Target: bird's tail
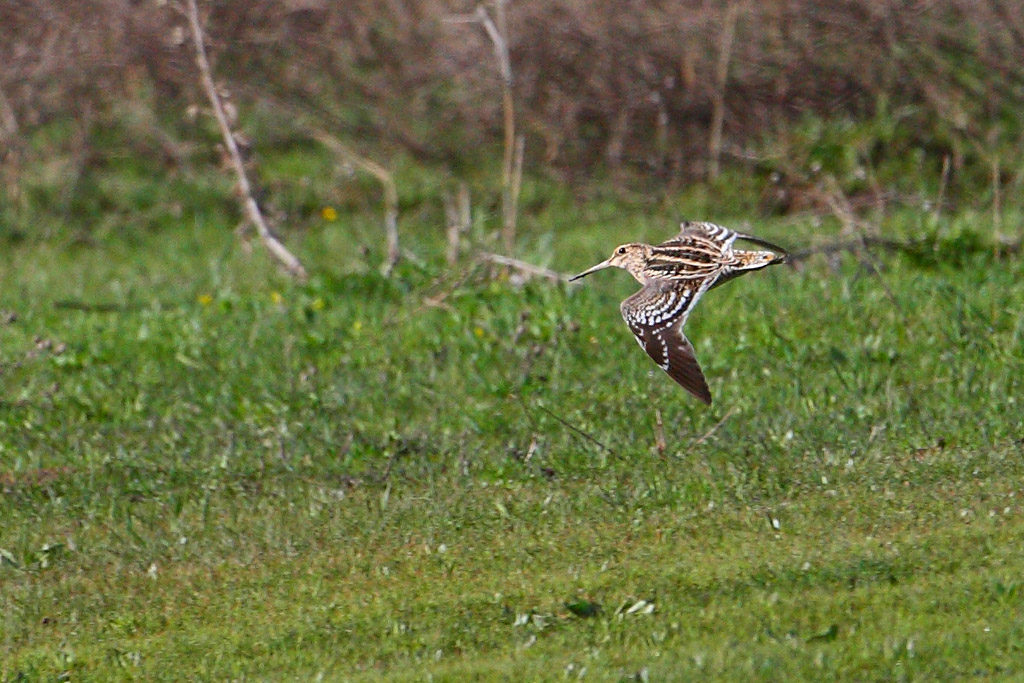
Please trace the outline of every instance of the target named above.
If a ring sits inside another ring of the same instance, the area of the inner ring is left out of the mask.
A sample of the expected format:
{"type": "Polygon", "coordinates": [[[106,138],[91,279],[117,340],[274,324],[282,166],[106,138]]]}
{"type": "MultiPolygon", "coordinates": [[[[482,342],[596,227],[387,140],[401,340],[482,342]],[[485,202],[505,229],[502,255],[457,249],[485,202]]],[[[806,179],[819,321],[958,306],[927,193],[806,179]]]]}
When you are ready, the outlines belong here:
{"type": "Polygon", "coordinates": [[[767,251],[744,251],[738,250],[733,253],[739,263],[732,268],[735,270],[743,271],[760,269],[770,265],[781,263],[785,261],[786,257],[785,253],[781,254],[767,251]]]}
{"type": "Polygon", "coordinates": [[[768,266],[783,263],[787,255],[764,251],[750,251],[736,250],[733,254],[736,260],[716,281],[711,288],[715,288],[728,281],[753,270],[758,270],[768,266]]]}

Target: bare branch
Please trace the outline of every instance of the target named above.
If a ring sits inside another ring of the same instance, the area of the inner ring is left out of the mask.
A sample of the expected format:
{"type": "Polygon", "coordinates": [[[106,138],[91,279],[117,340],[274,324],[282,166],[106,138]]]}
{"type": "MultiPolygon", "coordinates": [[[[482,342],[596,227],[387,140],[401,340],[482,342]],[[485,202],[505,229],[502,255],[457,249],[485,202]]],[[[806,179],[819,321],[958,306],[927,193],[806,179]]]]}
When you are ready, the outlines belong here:
{"type": "Polygon", "coordinates": [[[334,136],[322,130],[310,128],[310,135],[350,163],[377,179],[383,187],[385,210],[384,224],[387,243],[387,257],[381,267],[384,274],[389,274],[401,257],[397,227],[398,207],[398,196],[396,184],[391,173],[384,167],[368,158],[361,156],[334,136]]]}
{"type": "Polygon", "coordinates": [[[618,455],[615,451],[584,430],[571,423],[542,405],[536,404],[538,408],[564,426],[614,456],[618,455]]]}
{"type": "Polygon", "coordinates": [[[726,421],[726,420],[736,412],[737,408],[733,406],[725,413],[721,419],[702,436],[694,441],[692,445],[694,446],[702,444],[710,438],[726,421]]]}
{"type": "MultiPolygon", "coordinates": [[[[512,73],[508,47],[505,37],[492,20],[486,9],[482,6],[478,6],[476,13],[477,19],[482,25],[492,42],[502,79],[508,84],[512,84],[512,73]]],[[[503,12],[503,0],[496,0],[497,11],[503,12]]]]}
{"type": "Polygon", "coordinates": [[[926,244],[924,240],[900,241],[864,235],[851,239],[832,242],[788,253],[786,260],[786,264],[795,264],[803,261],[815,254],[830,254],[862,251],[866,248],[877,248],[892,252],[914,254],[919,253],[922,246],[926,244]]]}
{"type": "Polygon", "coordinates": [[[471,211],[469,190],[465,182],[459,184],[459,191],[457,195],[457,199],[453,199],[447,191],[442,192],[442,198],[447,221],[447,236],[448,242],[447,261],[449,265],[453,265],[457,261],[460,249],[461,236],[469,229],[471,222],[471,211]]]}
{"type": "MultiPolygon", "coordinates": [[[[893,253],[899,253],[917,256],[921,255],[924,250],[932,246],[933,242],[927,239],[921,239],[901,241],[865,235],[850,239],[831,242],[788,253],[786,260],[787,264],[794,265],[806,260],[810,257],[817,254],[829,255],[840,253],[860,253],[870,249],[877,249],[893,253]]],[[[1020,253],[1024,248],[1024,240],[999,239],[995,247],[999,254],[1013,255],[1020,253]]]]}
{"type": "Polygon", "coordinates": [[[872,253],[868,249],[868,237],[853,211],[850,201],[839,185],[832,176],[828,176],[826,180],[829,188],[826,198],[834,214],[844,225],[843,233],[856,235],[858,240],[864,248],[861,252],[863,256],[862,262],[867,265],[876,277],[894,307],[905,319],[905,312],[885,279],[879,266],[872,253]]]}
{"type": "Polygon", "coordinates": [[[301,263],[276,237],[268,226],[254,197],[235,138],[231,129],[213,78],[205,47],[196,0],[186,0],[186,9],[197,56],[197,61],[201,74],[203,85],[219,125],[225,145],[236,173],[244,210],[256,228],[261,240],[270,252],[293,277],[304,281],[307,277],[306,271],[301,263]]]}
{"type": "Polygon", "coordinates": [[[480,23],[480,16],[476,13],[471,14],[461,14],[451,15],[442,19],[442,23],[455,24],[463,24],[480,23]]]}
{"type": "Polygon", "coordinates": [[[479,255],[481,259],[493,263],[513,268],[530,276],[535,276],[542,277],[554,282],[569,282],[569,275],[565,274],[509,257],[498,254],[487,252],[481,252],[479,255]]]}

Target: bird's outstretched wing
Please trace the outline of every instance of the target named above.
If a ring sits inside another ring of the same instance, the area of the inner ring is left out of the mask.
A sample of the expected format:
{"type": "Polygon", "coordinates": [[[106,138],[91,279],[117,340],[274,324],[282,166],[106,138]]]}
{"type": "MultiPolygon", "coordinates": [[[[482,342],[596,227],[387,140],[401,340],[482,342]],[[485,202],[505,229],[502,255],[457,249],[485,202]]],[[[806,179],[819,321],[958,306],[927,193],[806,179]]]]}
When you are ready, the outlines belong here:
{"type": "Polygon", "coordinates": [[[623,301],[620,308],[624,319],[640,345],[654,361],[685,389],[705,403],[711,404],[711,394],[692,347],[681,330],[689,313],[709,286],[710,282],[681,281],[669,286],[648,285],[623,301]]]}
{"type": "Polygon", "coordinates": [[[682,231],[676,236],[654,247],[645,266],[645,273],[652,278],[672,280],[690,280],[695,285],[699,285],[704,279],[717,277],[728,260],[728,255],[732,253],[730,246],[738,234],[726,228],[709,223],[684,222],[682,231]]]}
{"type": "Polygon", "coordinates": [[[745,237],[730,229],[713,223],[700,221],[684,221],[681,224],[680,232],[674,237],[659,246],[667,246],[697,244],[705,244],[720,251],[727,249],[737,237],[745,237]]]}
{"type": "Polygon", "coordinates": [[[788,252],[778,245],[748,234],[738,232],[710,222],[688,221],[683,220],[681,224],[680,233],[664,244],[683,243],[695,239],[709,240],[721,246],[723,250],[729,247],[738,239],[770,249],[781,257],[785,257],[788,252]]]}

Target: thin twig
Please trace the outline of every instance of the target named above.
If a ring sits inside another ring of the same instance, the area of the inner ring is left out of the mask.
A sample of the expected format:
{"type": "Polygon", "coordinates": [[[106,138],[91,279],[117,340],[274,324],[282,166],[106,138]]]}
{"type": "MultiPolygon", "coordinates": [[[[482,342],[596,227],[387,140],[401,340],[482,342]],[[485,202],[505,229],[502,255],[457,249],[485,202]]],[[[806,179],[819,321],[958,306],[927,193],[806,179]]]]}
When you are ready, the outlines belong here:
{"type": "Polygon", "coordinates": [[[473,268],[467,268],[455,282],[444,291],[436,295],[424,297],[422,305],[413,311],[415,312],[425,307],[440,308],[453,312],[454,310],[450,305],[446,303],[446,299],[461,287],[474,273],[473,268]]]}
{"type": "Polygon", "coordinates": [[[854,234],[863,247],[864,263],[866,263],[878,280],[897,312],[905,317],[905,312],[886,281],[877,262],[868,247],[868,238],[857,219],[848,199],[833,177],[829,176],[827,180],[830,188],[826,198],[835,215],[844,225],[843,233],[854,234]]]}
{"type": "Polygon", "coordinates": [[[441,193],[442,204],[446,219],[447,227],[446,232],[448,247],[446,254],[446,260],[449,266],[454,265],[458,257],[461,231],[459,216],[456,207],[455,202],[447,189],[442,188],[441,193]]]}
{"type": "MultiPolygon", "coordinates": [[[[797,251],[791,252],[787,255],[786,263],[791,265],[801,262],[814,255],[819,254],[853,253],[875,248],[894,253],[900,253],[917,256],[922,254],[922,250],[933,247],[934,243],[931,239],[921,239],[900,241],[866,235],[857,238],[826,243],[797,251]]],[[[1019,254],[1024,248],[1024,240],[997,239],[997,249],[1000,254],[1009,255],[1019,254]]]]}
{"type": "Polygon", "coordinates": [[[833,214],[843,226],[842,231],[843,235],[850,235],[859,234],[856,216],[849,200],[836,181],[833,176],[827,176],[826,181],[828,188],[825,193],[825,200],[833,214]]]}
{"type": "Polygon", "coordinates": [[[737,22],[740,6],[740,2],[730,2],[726,9],[720,42],[719,56],[716,69],[715,91],[713,95],[712,110],[712,117],[709,140],[709,163],[708,174],[711,179],[717,178],[719,173],[725,110],[725,92],[727,84],[729,67],[737,22]]]}
{"type": "Polygon", "coordinates": [[[903,316],[905,326],[908,330],[912,328],[906,324],[906,313],[883,276],[877,261],[874,257],[870,250],[866,248],[866,237],[860,234],[860,241],[865,247],[863,252],[865,256],[865,261],[878,280],[890,301],[899,314],[903,316]]]}
{"type": "Polygon", "coordinates": [[[398,453],[393,453],[388,457],[384,471],[379,479],[379,483],[389,485],[392,471],[395,463],[398,457],[398,453]]]}
{"type": "Polygon", "coordinates": [[[663,456],[667,448],[666,443],[662,418],[660,409],[655,408],[655,446],[658,453],[663,456]]]}
{"type": "Polygon", "coordinates": [[[693,443],[694,447],[703,443],[713,435],[724,423],[728,418],[736,412],[737,408],[733,405],[711,429],[693,443]]]}
{"type": "Polygon", "coordinates": [[[950,158],[948,154],[943,156],[943,161],[939,187],[934,210],[934,216],[936,219],[939,217],[943,207],[944,199],[949,177],[950,169],[950,158]]]}
{"type": "Polygon", "coordinates": [[[508,200],[503,205],[503,240],[506,251],[512,252],[514,245],[518,215],[518,207],[521,187],[525,146],[525,136],[520,135],[516,138],[513,155],[508,192],[508,200]]]}
{"type": "MultiPolygon", "coordinates": [[[[503,81],[509,84],[513,83],[510,57],[505,35],[505,26],[499,28],[491,19],[483,5],[477,7],[476,15],[477,19],[483,26],[493,44],[495,55],[503,81]]],[[[504,0],[495,0],[496,11],[499,16],[499,23],[505,24],[502,18],[504,13],[504,0]]]]}
{"type": "Polygon", "coordinates": [[[385,209],[384,225],[387,244],[387,256],[381,267],[382,272],[389,274],[401,257],[397,227],[398,203],[397,187],[392,175],[386,168],[371,160],[358,154],[335,137],[320,129],[309,129],[310,135],[350,163],[377,179],[382,184],[385,209]]]}
{"type": "Polygon", "coordinates": [[[459,255],[462,235],[469,229],[471,222],[471,211],[469,190],[465,182],[461,182],[455,199],[445,190],[442,194],[442,200],[447,221],[447,238],[448,242],[447,261],[449,265],[454,265],[459,255]]]}
{"type": "Polygon", "coordinates": [[[254,197],[251,185],[245,171],[244,164],[215,84],[206,51],[196,0],[185,0],[188,17],[203,85],[219,125],[224,142],[237,176],[237,180],[245,212],[255,226],[262,241],[268,250],[292,276],[301,281],[307,279],[307,272],[297,257],[292,254],[276,237],[268,226],[254,197]]]}
{"type": "Polygon", "coordinates": [[[927,240],[918,240],[900,241],[866,235],[857,238],[832,242],[823,244],[792,252],[787,255],[786,263],[793,264],[803,261],[815,254],[830,254],[846,252],[857,252],[867,248],[876,247],[887,251],[911,254],[919,254],[922,247],[929,245],[927,240]]]}
{"type": "Polygon", "coordinates": [[[531,276],[543,277],[554,282],[568,282],[570,276],[553,270],[532,264],[513,258],[490,252],[480,252],[479,257],[484,260],[493,263],[513,268],[531,276]]]}
{"type": "Polygon", "coordinates": [[[1001,214],[1001,191],[1000,184],[1001,176],[999,155],[995,154],[992,161],[992,172],[991,176],[992,188],[992,195],[993,229],[998,233],[1001,228],[1002,223],[1001,214]]]}
{"type": "Polygon", "coordinates": [[[461,182],[459,187],[458,202],[459,219],[463,232],[468,231],[472,224],[472,213],[470,192],[467,183],[461,182]]]}
{"type": "Polygon", "coordinates": [[[537,408],[551,417],[567,428],[583,437],[587,440],[601,448],[614,456],[617,456],[617,452],[607,446],[585,431],[567,421],[553,412],[538,403],[537,408]]]}

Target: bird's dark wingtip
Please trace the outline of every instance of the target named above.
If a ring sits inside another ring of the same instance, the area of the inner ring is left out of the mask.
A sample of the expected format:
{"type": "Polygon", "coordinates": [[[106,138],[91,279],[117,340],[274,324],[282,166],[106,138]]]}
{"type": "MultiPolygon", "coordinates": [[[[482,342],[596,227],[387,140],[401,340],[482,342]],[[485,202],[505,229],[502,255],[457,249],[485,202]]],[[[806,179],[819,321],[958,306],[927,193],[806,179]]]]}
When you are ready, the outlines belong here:
{"type": "Polygon", "coordinates": [[[779,255],[773,263],[783,263],[788,256],[788,250],[774,243],[743,233],[737,233],[738,238],[766,248],[778,253],[779,255]]]}

